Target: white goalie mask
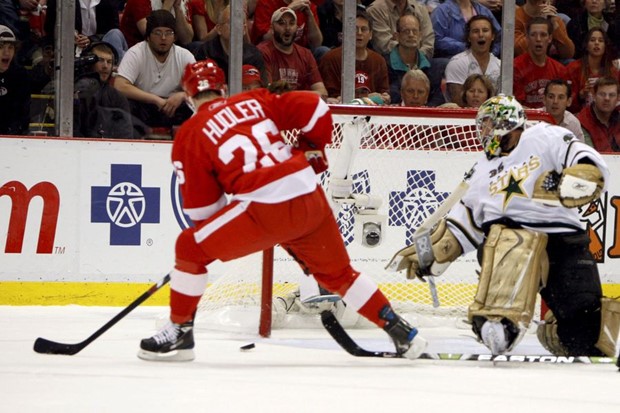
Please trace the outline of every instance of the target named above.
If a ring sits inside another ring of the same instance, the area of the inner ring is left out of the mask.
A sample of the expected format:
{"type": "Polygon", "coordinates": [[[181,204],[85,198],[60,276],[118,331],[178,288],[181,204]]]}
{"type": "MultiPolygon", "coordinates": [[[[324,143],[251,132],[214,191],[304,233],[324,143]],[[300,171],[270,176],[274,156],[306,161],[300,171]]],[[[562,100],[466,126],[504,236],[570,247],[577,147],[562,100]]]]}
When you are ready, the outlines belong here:
{"type": "Polygon", "coordinates": [[[479,109],[476,118],[476,124],[480,141],[483,148],[488,158],[499,156],[501,152],[501,138],[512,131],[525,125],[526,119],[525,111],[519,102],[512,96],[508,96],[501,94],[489,99],[482,104],[479,109]]]}

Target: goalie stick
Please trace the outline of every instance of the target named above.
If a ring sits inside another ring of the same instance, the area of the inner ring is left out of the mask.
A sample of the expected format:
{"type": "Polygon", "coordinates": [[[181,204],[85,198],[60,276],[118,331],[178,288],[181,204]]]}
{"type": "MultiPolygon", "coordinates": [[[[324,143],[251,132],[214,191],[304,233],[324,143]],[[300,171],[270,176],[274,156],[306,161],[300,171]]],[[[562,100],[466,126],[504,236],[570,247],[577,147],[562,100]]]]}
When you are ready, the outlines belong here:
{"type": "MultiPolygon", "coordinates": [[[[526,364],[532,363],[555,364],[614,364],[617,358],[602,357],[538,355],[502,355],[480,354],[458,353],[428,353],[423,353],[418,359],[425,360],[432,360],[492,362],[504,362],[526,364]]],[[[331,311],[323,311],[321,315],[322,324],[334,340],[348,353],[356,357],[395,358],[404,358],[400,353],[388,351],[377,351],[367,350],[359,346],[347,333],[331,311]]]]}
{"type": "Polygon", "coordinates": [[[34,351],[38,353],[45,354],[73,355],[79,352],[100,336],[150,297],[170,281],[170,275],[168,274],[161,280],[152,286],[129,305],[85,340],[81,342],[73,344],[65,344],[45,339],[40,337],[35,340],[34,347],[34,351]]]}
{"type": "MultiPolygon", "coordinates": [[[[419,262],[421,270],[427,270],[432,264],[434,257],[430,235],[432,229],[450,210],[455,205],[461,200],[469,188],[469,184],[462,180],[459,184],[437,209],[415,230],[413,237],[413,242],[416,248],[416,252],[419,258],[419,262]]],[[[426,277],[429,284],[429,288],[433,302],[433,306],[436,308],[440,306],[436,287],[433,276],[426,277]]],[[[395,258],[387,265],[386,270],[395,271],[403,257],[395,258]]]]}

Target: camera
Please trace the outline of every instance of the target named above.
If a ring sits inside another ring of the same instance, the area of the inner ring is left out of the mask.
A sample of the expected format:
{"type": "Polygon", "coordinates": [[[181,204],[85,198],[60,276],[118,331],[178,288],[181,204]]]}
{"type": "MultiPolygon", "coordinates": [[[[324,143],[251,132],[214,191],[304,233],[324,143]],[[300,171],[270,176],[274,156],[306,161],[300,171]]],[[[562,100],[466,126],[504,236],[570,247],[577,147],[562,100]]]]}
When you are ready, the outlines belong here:
{"type": "Polygon", "coordinates": [[[91,66],[98,61],[99,57],[91,53],[86,55],[75,58],[74,63],[74,67],[75,75],[78,76],[86,73],[92,71],[91,66]]]}
{"type": "Polygon", "coordinates": [[[363,246],[371,248],[379,246],[383,240],[385,234],[384,233],[386,226],[387,218],[385,215],[373,214],[357,214],[355,217],[355,238],[359,240],[363,246]]]}

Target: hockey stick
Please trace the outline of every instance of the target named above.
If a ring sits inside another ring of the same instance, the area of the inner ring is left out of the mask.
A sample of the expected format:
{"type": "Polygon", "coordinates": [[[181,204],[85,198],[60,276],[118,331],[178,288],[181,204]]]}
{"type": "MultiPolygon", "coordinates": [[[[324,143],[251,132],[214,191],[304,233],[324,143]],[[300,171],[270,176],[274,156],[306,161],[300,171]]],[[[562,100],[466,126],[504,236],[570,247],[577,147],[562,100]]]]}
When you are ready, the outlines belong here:
{"type": "Polygon", "coordinates": [[[108,322],[83,341],[75,344],[65,344],[48,340],[40,337],[35,340],[34,347],[34,351],[38,353],[45,354],[75,355],[104,333],[150,297],[171,280],[168,273],[163,279],[156,283],[108,322]]]}
{"type": "MultiPolygon", "coordinates": [[[[456,353],[424,353],[418,358],[424,360],[435,360],[493,362],[505,362],[526,364],[531,363],[562,364],[614,364],[617,358],[601,357],[588,357],[541,355],[502,355],[480,354],[456,353]]],[[[384,351],[375,351],[367,350],[359,346],[349,335],[335,317],[330,311],[325,311],[321,313],[321,320],[325,328],[335,341],[348,353],[356,357],[397,358],[405,358],[396,352],[384,351]]]]}

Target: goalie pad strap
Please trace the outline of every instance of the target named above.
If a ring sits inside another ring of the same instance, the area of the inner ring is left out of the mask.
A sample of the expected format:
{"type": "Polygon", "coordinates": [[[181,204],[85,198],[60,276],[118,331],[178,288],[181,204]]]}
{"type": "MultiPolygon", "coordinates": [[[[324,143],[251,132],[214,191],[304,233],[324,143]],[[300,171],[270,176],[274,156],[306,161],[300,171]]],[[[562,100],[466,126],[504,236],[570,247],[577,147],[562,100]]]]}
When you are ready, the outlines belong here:
{"type": "Polygon", "coordinates": [[[483,248],[480,279],[474,301],[468,309],[468,319],[473,322],[474,317],[483,317],[489,319],[499,320],[507,318],[524,333],[533,316],[537,293],[542,279],[546,277],[548,270],[548,259],[546,251],[547,235],[544,233],[521,229],[508,228],[499,224],[493,224],[483,248]]]}
{"type": "Polygon", "coordinates": [[[597,348],[610,357],[615,357],[618,353],[618,348],[619,344],[618,340],[620,333],[620,301],[617,299],[605,298],[604,296],[601,300],[601,328],[598,340],[596,344],[597,348]]]}

